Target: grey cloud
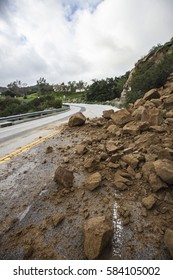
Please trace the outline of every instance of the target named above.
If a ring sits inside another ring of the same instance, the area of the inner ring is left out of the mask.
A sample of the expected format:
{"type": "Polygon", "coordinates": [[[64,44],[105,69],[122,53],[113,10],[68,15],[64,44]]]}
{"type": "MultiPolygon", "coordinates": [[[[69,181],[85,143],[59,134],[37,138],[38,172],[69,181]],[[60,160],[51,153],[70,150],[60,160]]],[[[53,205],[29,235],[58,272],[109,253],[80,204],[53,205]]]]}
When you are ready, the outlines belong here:
{"type": "Polygon", "coordinates": [[[0,18],[6,20],[7,20],[10,14],[13,10],[15,6],[15,5],[14,1],[10,0],[0,0],[0,18]]]}

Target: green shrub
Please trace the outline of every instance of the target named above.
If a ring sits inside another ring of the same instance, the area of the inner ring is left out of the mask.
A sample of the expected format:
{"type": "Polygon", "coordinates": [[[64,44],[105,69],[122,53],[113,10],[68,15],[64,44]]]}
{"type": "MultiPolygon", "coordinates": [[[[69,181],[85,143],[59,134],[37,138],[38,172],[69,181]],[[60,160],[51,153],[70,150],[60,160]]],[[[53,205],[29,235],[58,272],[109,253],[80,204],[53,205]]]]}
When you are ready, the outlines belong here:
{"type": "Polygon", "coordinates": [[[131,91],[127,93],[126,98],[126,103],[130,103],[133,102],[133,103],[139,98],[143,97],[146,92],[153,88],[158,88],[164,85],[166,81],[168,76],[173,72],[173,52],[168,52],[170,53],[165,54],[162,59],[158,62],[152,61],[147,61],[140,64],[136,70],[132,78],[131,85],[131,91]]]}
{"type": "Polygon", "coordinates": [[[19,100],[15,98],[10,97],[2,98],[0,100],[0,117],[5,117],[10,115],[14,115],[27,113],[29,112],[40,111],[51,108],[56,108],[54,109],[61,108],[62,106],[62,101],[57,99],[54,98],[56,97],[49,95],[51,96],[43,96],[39,98],[36,98],[30,101],[25,101],[19,100]]]}

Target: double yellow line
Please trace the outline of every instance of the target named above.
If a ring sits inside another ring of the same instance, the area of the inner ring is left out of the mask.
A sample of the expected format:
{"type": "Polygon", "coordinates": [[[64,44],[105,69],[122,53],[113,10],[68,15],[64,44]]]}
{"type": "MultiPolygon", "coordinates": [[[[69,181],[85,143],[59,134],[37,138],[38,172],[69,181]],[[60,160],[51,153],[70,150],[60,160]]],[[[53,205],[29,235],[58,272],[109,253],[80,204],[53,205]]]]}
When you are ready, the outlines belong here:
{"type": "Polygon", "coordinates": [[[16,156],[24,152],[41,143],[54,136],[59,133],[64,129],[62,128],[61,128],[57,130],[37,140],[27,145],[22,147],[11,153],[1,158],[0,159],[0,164],[6,161],[11,159],[16,156]]]}

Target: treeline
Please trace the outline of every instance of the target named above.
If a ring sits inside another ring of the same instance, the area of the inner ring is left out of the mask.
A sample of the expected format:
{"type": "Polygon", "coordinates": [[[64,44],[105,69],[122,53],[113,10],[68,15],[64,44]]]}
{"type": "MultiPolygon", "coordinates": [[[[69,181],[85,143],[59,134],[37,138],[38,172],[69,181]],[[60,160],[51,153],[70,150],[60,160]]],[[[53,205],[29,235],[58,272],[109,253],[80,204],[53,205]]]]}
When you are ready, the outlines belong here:
{"type": "Polygon", "coordinates": [[[9,116],[12,115],[22,114],[30,112],[38,111],[42,111],[46,109],[51,109],[55,108],[56,109],[62,107],[62,102],[61,100],[57,100],[54,95],[46,95],[48,96],[44,96],[37,98],[36,98],[30,101],[25,101],[14,98],[9,96],[5,98],[1,98],[0,101],[0,116],[3,117],[9,116]]]}
{"type": "Polygon", "coordinates": [[[92,102],[97,101],[102,102],[110,100],[117,98],[120,98],[123,87],[129,75],[129,72],[126,72],[126,74],[122,76],[113,78],[108,78],[104,80],[105,79],[97,80],[93,80],[93,82],[88,88],[86,92],[86,101],[90,101],[92,102]]]}

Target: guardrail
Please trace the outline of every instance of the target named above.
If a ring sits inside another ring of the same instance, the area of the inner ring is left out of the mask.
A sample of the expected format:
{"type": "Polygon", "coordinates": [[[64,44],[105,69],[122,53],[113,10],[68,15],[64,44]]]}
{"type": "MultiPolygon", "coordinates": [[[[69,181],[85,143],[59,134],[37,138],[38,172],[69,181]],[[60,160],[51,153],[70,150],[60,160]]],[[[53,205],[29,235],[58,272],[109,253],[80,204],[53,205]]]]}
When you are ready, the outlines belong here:
{"type": "Polygon", "coordinates": [[[8,123],[9,123],[8,126],[9,124],[10,126],[10,122],[7,121],[9,121],[22,120],[20,119],[30,118],[32,117],[45,115],[54,113],[55,112],[60,112],[64,111],[69,110],[70,106],[65,104],[62,105],[67,108],[62,108],[50,110],[39,111],[30,113],[14,115],[6,117],[2,117],[0,118],[1,126],[3,126],[3,124],[8,123]]]}

